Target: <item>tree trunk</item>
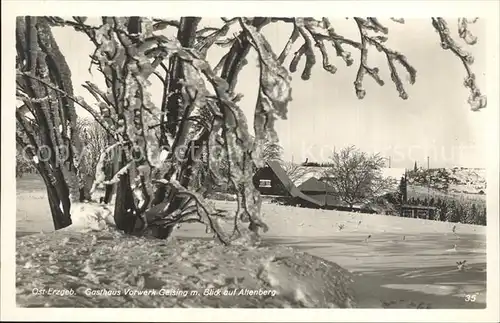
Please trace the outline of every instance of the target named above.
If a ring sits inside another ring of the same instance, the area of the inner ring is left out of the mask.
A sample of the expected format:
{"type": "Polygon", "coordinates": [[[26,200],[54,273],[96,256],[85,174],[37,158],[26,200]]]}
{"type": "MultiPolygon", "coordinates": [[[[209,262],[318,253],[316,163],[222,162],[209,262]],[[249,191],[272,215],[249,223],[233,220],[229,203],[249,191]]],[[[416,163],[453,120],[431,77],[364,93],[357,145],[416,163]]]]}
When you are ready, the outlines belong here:
{"type": "Polygon", "coordinates": [[[130,178],[128,173],[120,177],[119,182],[117,186],[116,198],[116,202],[114,210],[114,217],[115,223],[118,229],[122,230],[126,233],[134,233],[137,219],[137,217],[135,213],[136,209],[132,190],[130,186],[130,178]]]}
{"type": "MultiPolygon", "coordinates": [[[[186,114],[183,108],[182,96],[180,92],[183,86],[181,82],[184,76],[183,62],[174,56],[170,62],[170,73],[168,79],[168,98],[162,108],[161,133],[160,146],[168,146],[167,134],[174,138],[178,137],[180,133],[186,132],[186,129],[182,129],[178,120],[186,114]],[[166,114],[166,122],[162,116],[166,114]]],[[[118,227],[128,232],[133,227],[132,223],[137,220],[137,215],[133,217],[130,213],[135,211],[135,205],[128,175],[123,175],[117,186],[117,193],[115,209],[115,219],[118,227]]],[[[252,45],[244,36],[241,44],[236,41],[229,53],[223,68],[221,76],[230,84],[229,92],[234,89],[238,73],[242,66],[242,62],[252,45]]],[[[182,17],[180,23],[177,38],[182,46],[186,48],[193,47],[198,24],[201,18],[193,17],[182,17]]],[[[186,199],[178,196],[174,188],[169,191],[158,189],[152,202],[151,207],[159,204],[168,205],[166,213],[170,214],[178,209],[186,199]]],[[[183,163],[177,178],[183,187],[188,189],[195,164],[189,148],[187,161],[183,163]]],[[[153,234],[156,238],[165,239],[169,237],[174,229],[174,225],[155,228],[153,234]]],[[[195,151],[195,155],[200,155],[202,145],[198,142],[189,142],[188,146],[195,147],[199,144],[199,149],[195,151]]],[[[265,24],[265,18],[256,18],[253,24],[265,24]]],[[[199,141],[208,140],[208,129],[204,138],[199,141]]],[[[170,180],[170,174],[165,174],[164,179],[170,180]]]]}
{"type": "Polygon", "coordinates": [[[51,211],[53,221],[54,225],[54,229],[57,230],[70,226],[72,222],[70,214],[70,202],[68,196],[61,196],[57,193],[64,191],[64,187],[65,183],[59,182],[52,184],[50,179],[45,172],[40,172],[46,186],[48,196],[48,200],[51,211]]]}
{"type": "Polygon", "coordinates": [[[69,226],[73,223],[70,216],[69,210],[62,211],[60,207],[61,201],[57,195],[57,191],[55,187],[47,185],[47,189],[49,204],[50,207],[55,231],[69,226]]]}
{"type": "MultiPolygon", "coordinates": [[[[182,97],[180,92],[182,85],[179,81],[183,78],[184,74],[181,60],[173,57],[171,63],[171,72],[169,78],[169,91],[172,95],[168,100],[166,106],[163,108],[167,114],[167,121],[166,126],[162,126],[162,140],[161,145],[165,145],[166,132],[170,134],[174,138],[178,130],[178,124],[175,122],[170,122],[178,119],[181,114],[181,107],[180,100],[182,97]]],[[[183,47],[191,47],[194,45],[195,35],[200,18],[196,17],[182,17],[180,23],[177,38],[183,47]]],[[[156,195],[154,200],[158,203],[164,202],[166,198],[168,205],[167,214],[178,209],[184,199],[176,196],[176,191],[172,190],[166,194],[166,191],[161,190],[156,195]]],[[[154,237],[161,239],[167,239],[173,233],[174,225],[154,228],[152,233],[154,237]]],[[[189,179],[183,178],[180,182],[185,188],[189,183],[189,179]]],[[[192,166],[186,166],[189,168],[192,166]]]]}
{"type": "MultiPolygon", "coordinates": [[[[168,98],[162,108],[160,146],[168,146],[167,133],[174,137],[177,133],[178,119],[183,113],[182,108],[181,95],[183,72],[182,61],[173,56],[170,61],[168,89],[164,90],[168,93],[168,98]],[[166,123],[164,119],[165,113],[167,118],[166,123]]],[[[137,223],[140,218],[139,212],[143,211],[138,209],[134,200],[134,195],[131,186],[131,174],[128,172],[121,176],[116,186],[116,200],[114,212],[114,217],[117,227],[127,233],[132,233],[140,228],[137,223]]],[[[201,18],[191,17],[184,17],[181,19],[177,37],[183,47],[193,47],[197,25],[201,18]]],[[[114,160],[111,174],[115,173],[126,165],[125,154],[120,154],[117,166],[114,160]]],[[[154,232],[154,236],[161,238],[165,238],[169,236],[174,227],[160,228],[154,232]]],[[[165,201],[166,192],[160,189],[156,193],[151,206],[165,201]]],[[[104,199],[105,204],[111,200],[113,193],[113,187],[108,185],[104,199]]],[[[121,109],[121,104],[119,96],[115,96],[115,102],[121,109]]],[[[171,208],[175,205],[179,207],[177,199],[174,203],[170,203],[171,208]]],[[[169,202],[171,202],[175,194],[169,194],[169,202]]],[[[117,84],[108,84],[108,87],[115,87],[117,84]]]]}
{"type": "MultiPolygon", "coordinates": [[[[117,228],[129,234],[135,232],[136,223],[138,218],[137,211],[134,199],[134,195],[131,187],[130,172],[127,172],[121,176],[116,186],[116,202],[114,208],[114,218],[117,228]]],[[[125,152],[121,152],[122,157],[120,160],[118,169],[124,167],[127,163],[125,152]]]]}
{"type": "MultiPolygon", "coordinates": [[[[242,62],[250,49],[251,45],[247,38],[243,38],[243,40],[235,43],[229,52],[221,73],[221,77],[229,84],[229,91],[233,91],[236,84],[238,74],[242,67],[242,62]]],[[[197,26],[201,18],[186,17],[181,19],[181,22],[178,34],[178,38],[183,47],[192,47],[197,26]]],[[[195,161],[191,158],[190,149],[188,149],[188,159],[183,168],[179,177],[179,181],[182,186],[187,188],[189,185],[195,161]]],[[[178,209],[184,200],[184,198],[178,197],[175,190],[171,190],[167,198],[168,205],[167,214],[171,213],[178,209]]],[[[170,84],[172,84],[171,90],[177,86],[181,86],[178,81],[182,78],[183,71],[180,67],[181,63],[174,58],[173,67],[177,68],[171,75],[170,84]]],[[[175,226],[169,226],[158,229],[155,233],[156,238],[166,239],[172,232],[175,226]]],[[[168,102],[177,107],[168,106],[167,112],[177,117],[180,111],[178,102],[173,98],[168,102]]],[[[199,146],[193,155],[198,156],[203,152],[201,147],[204,139],[200,138],[200,142],[191,142],[190,148],[199,146]]],[[[253,26],[259,27],[266,23],[266,18],[254,18],[253,26]]],[[[208,141],[208,131],[204,135],[208,141]]],[[[175,129],[165,129],[171,131],[175,129]]]]}
{"type": "Polygon", "coordinates": [[[83,179],[83,185],[80,189],[80,203],[86,200],[91,202],[92,198],[91,193],[91,189],[93,185],[94,179],[92,175],[85,175],[83,179]]]}
{"type": "MultiPolygon", "coordinates": [[[[113,151],[112,156],[113,158],[110,164],[106,165],[106,180],[111,180],[113,176],[113,174],[119,170],[119,161],[117,157],[116,159],[117,153],[113,151]]],[[[114,184],[112,185],[106,185],[105,190],[105,195],[103,199],[103,203],[108,204],[112,201],[113,196],[116,192],[116,185],[114,184]]],[[[110,143],[113,141],[110,139],[108,139],[108,143],[110,143]]]]}
{"type": "Polygon", "coordinates": [[[56,231],[72,224],[70,212],[71,202],[78,201],[80,197],[79,184],[73,158],[79,155],[80,143],[74,132],[76,125],[76,115],[73,102],[53,88],[56,88],[69,96],[73,95],[70,70],[52,35],[50,27],[45,17],[27,17],[17,17],[16,24],[16,42],[18,70],[29,73],[16,75],[17,89],[25,93],[31,98],[38,101],[24,100],[26,111],[16,111],[16,118],[18,129],[15,140],[25,148],[29,145],[35,148],[30,157],[40,154],[39,147],[48,148],[50,153],[48,160],[32,163],[39,171],[45,183],[54,225],[56,231]],[[34,121],[29,121],[26,117],[26,112],[30,112],[34,116],[34,121]],[[59,147],[65,147],[68,154],[59,151],[59,147]],[[58,100],[48,100],[42,99],[50,96],[58,100]]]}

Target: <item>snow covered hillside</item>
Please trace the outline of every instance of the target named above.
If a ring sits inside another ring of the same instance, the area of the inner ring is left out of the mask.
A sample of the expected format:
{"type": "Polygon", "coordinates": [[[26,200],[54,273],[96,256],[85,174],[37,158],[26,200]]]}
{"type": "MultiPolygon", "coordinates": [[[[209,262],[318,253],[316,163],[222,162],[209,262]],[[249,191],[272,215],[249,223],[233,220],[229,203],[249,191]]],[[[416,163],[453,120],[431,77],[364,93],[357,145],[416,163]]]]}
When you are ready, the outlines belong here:
{"type": "Polygon", "coordinates": [[[455,168],[420,169],[416,172],[412,171],[408,173],[409,177],[409,183],[415,185],[429,186],[435,189],[452,193],[479,194],[486,194],[487,183],[486,182],[486,169],[474,168],[453,167],[455,168]]]}

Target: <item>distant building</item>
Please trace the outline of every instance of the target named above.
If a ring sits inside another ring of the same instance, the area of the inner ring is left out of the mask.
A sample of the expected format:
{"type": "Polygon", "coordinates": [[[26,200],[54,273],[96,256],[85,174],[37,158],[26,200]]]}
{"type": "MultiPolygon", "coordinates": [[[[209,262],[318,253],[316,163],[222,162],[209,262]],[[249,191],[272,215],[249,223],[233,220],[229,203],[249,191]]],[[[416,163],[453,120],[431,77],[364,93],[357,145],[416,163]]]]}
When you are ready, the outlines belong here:
{"type": "Polygon", "coordinates": [[[313,198],[321,203],[322,208],[346,211],[360,211],[368,213],[374,213],[374,211],[369,207],[363,204],[355,204],[351,209],[348,204],[341,200],[338,194],[336,194],[334,188],[326,183],[322,178],[318,179],[314,177],[311,177],[300,185],[297,187],[300,191],[308,196],[313,198]]]}
{"type": "Polygon", "coordinates": [[[322,206],[320,202],[309,196],[301,192],[295,185],[288,176],[285,171],[277,161],[267,161],[265,167],[258,169],[253,178],[253,183],[256,189],[263,195],[268,195],[292,198],[288,200],[293,204],[306,207],[319,208],[322,206]]]}
{"type": "Polygon", "coordinates": [[[303,174],[294,182],[298,186],[307,181],[308,179],[313,178],[319,179],[324,177],[326,168],[325,166],[301,166],[304,170],[303,174]]]}
{"type": "Polygon", "coordinates": [[[327,192],[333,193],[334,192],[334,188],[327,184],[326,182],[316,178],[317,177],[311,177],[297,187],[304,193],[313,195],[318,194],[323,194],[327,192]]]}
{"type": "Polygon", "coordinates": [[[285,196],[289,193],[287,187],[288,181],[277,175],[275,171],[277,167],[271,167],[268,162],[264,167],[257,170],[256,174],[254,175],[253,180],[254,185],[259,192],[263,195],[285,196]]]}
{"type": "Polygon", "coordinates": [[[408,205],[406,204],[401,206],[401,212],[403,217],[415,218],[428,219],[435,219],[438,211],[438,208],[430,206],[424,206],[408,205]]]}
{"type": "Polygon", "coordinates": [[[334,192],[334,188],[322,181],[314,177],[311,177],[297,187],[301,192],[311,197],[320,202],[323,207],[329,206],[340,206],[342,202],[334,192]]]}
{"type": "Polygon", "coordinates": [[[287,202],[290,203],[290,197],[292,197],[291,204],[301,205],[305,207],[329,209],[347,211],[358,211],[366,213],[376,213],[374,208],[365,203],[355,204],[351,209],[348,204],[342,201],[331,186],[324,181],[324,167],[319,166],[307,167],[310,171],[299,180],[300,185],[296,186],[291,180],[278,162],[269,160],[263,168],[258,169],[253,179],[254,187],[263,195],[282,197],[287,198],[287,202]]]}

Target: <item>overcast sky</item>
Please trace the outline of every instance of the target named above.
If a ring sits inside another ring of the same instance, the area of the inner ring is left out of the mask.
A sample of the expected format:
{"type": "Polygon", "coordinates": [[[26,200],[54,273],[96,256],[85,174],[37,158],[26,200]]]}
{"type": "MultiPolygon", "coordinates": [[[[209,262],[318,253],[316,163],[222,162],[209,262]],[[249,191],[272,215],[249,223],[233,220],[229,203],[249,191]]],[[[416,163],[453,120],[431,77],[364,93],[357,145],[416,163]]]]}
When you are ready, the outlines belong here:
{"type": "MultiPolygon", "coordinates": [[[[431,167],[448,167],[452,166],[485,167],[484,129],[487,115],[483,112],[472,112],[467,102],[468,90],[463,87],[465,72],[461,63],[451,52],[442,50],[439,44],[439,37],[432,27],[430,19],[407,19],[404,25],[382,19],[383,23],[389,28],[389,47],[405,54],[410,62],[417,70],[417,82],[413,85],[408,84],[406,74],[403,69],[399,70],[410,98],[405,101],[400,98],[390,77],[384,56],[371,47],[368,63],[372,67],[379,67],[385,84],[382,88],[366,75],[364,85],[367,92],[365,99],[357,99],[353,86],[359,62],[359,52],[352,48],[344,47],[351,52],[355,62],[349,68],[331,49],[331,62],[339,68],[335,75],[322,71],[320,54],[310,80],[302,81],[300,75],[304,63],[299,64],[298,71],[292,75],[292,101],[289,106],[288,120],[276,123],[285,159],[300,162],[307,158],[311,161],[326,161],[334,148],[338,149],[353,144],[365,151],[379,152],[386,157],[390,157],[392,167],[412,167],[415,161],[425,167],[429,155],[431,167]]],[[[88,71],[89,57],[93,51],[93,46],[84,35],[67,28],[54,28],[54,35],[72,70],[75,92],[92,102],[92,98],[80,85],[89,79],[104,88],[100,73],[94,69],[92,78],[88,71]]],[[[241,73],[236,90],[244,94],[241,104],[251,125],[258,83],[258,73],[256,57],[253,51],[248,58],[249,63],[241,73]]],[[[466,48],[476,56],[473,68],[477,75],[478,84],[484,89],[486,65],[484,54],[485,25],[480,20],[471,28],[479,40],[475,46],[466,48]]],[[[276,54],[280,53],[291,32],[291,26],[284,24],[276,24],[265,27],[265,34],[276,54]]],[[[360,40],[353,19],[331,19],[336,32],[346,37],[360,40]]],[[[214,66],[226,50],[217,48],[210,51],[208,59],[214,66]]],[[[159,103],[161,99],[161,86],[154,84],[151,90],[155,102],[159,103]]],[[[453,34],[457,37],[456,18],[448,19],[453,34]]],[[[204,20],[205,25],[219,25],[218,20],[204,20]]],[[[295,50],[302,43],[297,40],[295,50]]]]}

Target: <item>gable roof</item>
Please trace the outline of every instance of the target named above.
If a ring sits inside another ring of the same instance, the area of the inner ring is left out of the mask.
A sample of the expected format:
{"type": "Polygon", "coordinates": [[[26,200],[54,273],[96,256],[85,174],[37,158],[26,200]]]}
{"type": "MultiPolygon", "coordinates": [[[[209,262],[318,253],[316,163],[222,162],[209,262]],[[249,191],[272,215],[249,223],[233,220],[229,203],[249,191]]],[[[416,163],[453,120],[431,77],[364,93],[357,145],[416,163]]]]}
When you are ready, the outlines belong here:
{"type": "Polygon", "coordinates": [[[301,166],[303,170],[303,174],[295,181],[296,185],[300,185],[307,181],[309,179],[314,177],[319,178],[324,177],[325,175],[325,167],[315,166],[301,166]]]}
{"type": "Polygon", "coordinates": [[[278,161],[266,161],[267,165],[270,167],[292,197],[297,197],[319,206],[323,205],[319,201],[306,195],[299,190],[291,180],[283,169],[278,161]]]}
{"type": "Polygon", "coordinates": [[[332,192],[333,194],[334,190],[333,187],[325,183],[314,177],[311,177],[304,182],[300,185],[298,187],[299,190],[303,192],[332,192]]]}
{"type": "MultiPolygon", "coordinates": [[[[317,166],[302,166],[305,171],[303,175],[295,182],[299,185],[303,183],[312,177],[320,178],[325,176],[325,171],[329,167],[317,166]]],[[[404,176],[406,169],[404,168],[391,168],[385,167],[381,169],[382,175],[385,178],[391,178],[399,182],[400,178],[404,176]]]]}

